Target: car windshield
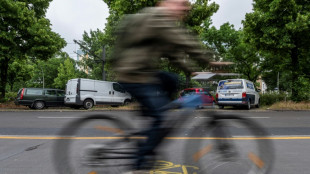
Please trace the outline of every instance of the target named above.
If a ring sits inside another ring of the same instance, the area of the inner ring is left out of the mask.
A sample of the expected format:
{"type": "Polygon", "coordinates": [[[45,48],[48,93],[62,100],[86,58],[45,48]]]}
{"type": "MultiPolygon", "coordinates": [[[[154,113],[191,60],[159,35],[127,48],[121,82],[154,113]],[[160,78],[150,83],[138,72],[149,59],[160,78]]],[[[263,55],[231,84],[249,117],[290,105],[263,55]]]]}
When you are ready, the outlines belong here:
{"type": "Polygon", "coordinates": [[[193,89],[191,90],[185,90],[179,95],[183,96],[186,96],[195,94],[196,91],[193,89]]]}
{"type": "Polygon", "coordinates": [[[227,80],[225,81],[220,81],[219,85],[218,86],[220,90],[225,89],[243,89],[243,85],[242,80],[227,80]]]}

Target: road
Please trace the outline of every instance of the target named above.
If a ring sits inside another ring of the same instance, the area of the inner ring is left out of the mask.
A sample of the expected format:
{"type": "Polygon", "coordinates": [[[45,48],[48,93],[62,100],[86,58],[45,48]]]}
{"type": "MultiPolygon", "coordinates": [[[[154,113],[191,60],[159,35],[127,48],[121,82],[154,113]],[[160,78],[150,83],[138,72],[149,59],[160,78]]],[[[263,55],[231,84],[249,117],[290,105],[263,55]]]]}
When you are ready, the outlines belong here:
{"type": "MultiPolygon", "coordinates": [[[[74,119],[82,117],[91,113],[93,114],[104,113],[125,119],[139,127],[145,127],[146,123],[133,116],[137,112],[129,111],[74,112],[68,111],[64,112],[54,111],[56,112],[46,111],[27,111],[23,112],[20,111],[16,112],[0,112],[0,174],[56,174],[51,157],[53,146],[58,133],[63,126],[74,119]]],[[[226,110],[225,113],[230,113],[242,115],[258,122],[264,126],[269,132],[274,143],[276,159],[273,168],[272,173],[277,174],[308,174],[310,170],[309,162],[310,158],[310,112],[297,112],[289,111],[283,112],[267,111],[261,112],[226,110]]],[[[192,122],[200,122],[206,119],[205,111],[195,112],[195,115],[175,134],[170,137],[182,137],[179,139],[168,139],[169,144],[165,147],[170,154],[166,161],[167,164],[178,167],[179,161],[181,155],[183,144],[190,141],[188,131],[192,126],[192,122]]],[[[181,169],[178,173],[182,174],[181,169]]]]}

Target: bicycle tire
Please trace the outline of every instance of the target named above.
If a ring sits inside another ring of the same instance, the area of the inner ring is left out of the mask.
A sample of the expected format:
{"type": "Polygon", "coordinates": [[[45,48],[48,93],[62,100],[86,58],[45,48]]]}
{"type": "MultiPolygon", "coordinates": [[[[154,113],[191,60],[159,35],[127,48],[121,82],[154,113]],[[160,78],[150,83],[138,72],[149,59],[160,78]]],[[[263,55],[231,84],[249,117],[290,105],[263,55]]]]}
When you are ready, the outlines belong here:
{"type": "MultiPolygon", "coordinates": [[[[96,141],[100,140],[100,144],[107,143],[109,139],[114,142],[109,142],[113,147],[120,145],[125,142],[130,144],[131,140],[123,133],[133,128],[125,121],[118,119],[114,118],[110,116],[98,114],[99,115],[93,115],[83,118],[81,118],[67,124],[59,133],[59,138],[55,141],[53,149],[53,160],[56,172],[59,174],[77,174],[82,173],[97,174],[102,173],[106,174],[111,173],[121,173],[120,166],[115,165],[115,168],[107,168],[102,164],[92,166],[80,164],[80,160],[83,161],[83,159],[78,158],[84,158],[83,155],[76,157],[77,156],[76,152],[72,154],[71,150],[76,149],[74,141],[87,141],[86,144],[89,144],[88,140],[96,139],[96,137],[91,137],[98,133],[97,130],[93,130],[89,128],[92,123],[96,124],[101,121],[103,122],[100,124],[108,124],[115,125],[112,127],[101,127],[100,133],[104,136],[104,134],[109,134],[109,137],[106,139],[99,137],[96,141]],[[79,137],[78,133],[84,136],[83,137],[79,137]],[[78,167],[74,166],[76,162],[78,167]],[[84,129],[83,126],[88,126],[84,129]],[[101,132],[106,131],[108,132],[101,132]]],[[[83,149],[78,148],[77,153],[82,152],[83,149]]],[[[82,144],[80,142],[75,144],[82,144]]]]}
{"type": "Polygon", "coordinates": [[[191,173],[208,174],[269,174],[272,168],[274,157],[274,153],[273,144],[266,130],[256,122],[250,119],[249,119],[234,115],[214,115],[211,119],[200,123],[192,129],[190,136],[192,140],[187,141],[184,153],[185,154],[184,159],[185,165],[191,166],[192,170],[196,169],[191,173]],[[245,132],[251,136],[245,135],[245,132]],[[240,127],[235,127],[237,125],[240,127]]]}

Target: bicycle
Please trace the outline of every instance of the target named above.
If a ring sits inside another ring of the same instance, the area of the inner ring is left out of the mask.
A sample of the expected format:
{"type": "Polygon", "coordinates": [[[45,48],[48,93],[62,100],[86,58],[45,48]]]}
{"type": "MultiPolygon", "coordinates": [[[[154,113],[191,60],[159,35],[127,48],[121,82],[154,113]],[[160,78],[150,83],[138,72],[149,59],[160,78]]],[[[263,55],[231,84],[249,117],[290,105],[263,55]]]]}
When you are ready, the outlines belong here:
{"type": "MultiPolygon", "coordinates": [[[[188,168],[183,169],[183,173],[190,174],[267,174],[271,171],[272,164],[274,159],[273,149],[273,145],[266,130],[262,128],[259,124],[250,119],[235,115],[210,112],[207,117],[202,116],[191,128],[191,132],[184,146],[185,147],[182,164],[188,168]],[[248,132],[251,136],[245,136],[248,132]]],[[[116,174],[121,173],[131,168],[136,157],[136,148],[138,143],[144,139],[142,131],[137,131],[125,120],[112,115],[95,114],[71,122],[60,131],[59,137],[56,141],[53,151],[53,158],[56,170],[60,174],[76,174],[80,173],[87,174],[111,173],[116,174]],[[95,140],[97,143],[90,143],[89,140],[95,140]],[[71,154],[70,150],[78,150],[71,154]],[[96,136],[99,132],[100,138],[96,136]]],[[[167,135],[171,133],[191,118],[189,116],[201,102],[200,96],[188,96],[182,101],[177,100],[163,107],[167,112],[168,117],[163,126],[164,133],[167,135]],[[180,111],[171,111],[172,108],[184,108],[180,111]]],[[[164,171],[165,165],[157,159],[153,159],[154,163],[151,163],[150,174],[177,173],[176,171],[164,171]]]]}

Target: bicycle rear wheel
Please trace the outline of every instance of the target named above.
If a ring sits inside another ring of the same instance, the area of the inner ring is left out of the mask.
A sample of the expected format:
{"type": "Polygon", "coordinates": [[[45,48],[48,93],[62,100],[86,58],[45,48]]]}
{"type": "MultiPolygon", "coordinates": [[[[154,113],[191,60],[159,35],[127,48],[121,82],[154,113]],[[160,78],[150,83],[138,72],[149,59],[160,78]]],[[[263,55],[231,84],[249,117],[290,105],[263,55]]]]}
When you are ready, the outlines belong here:
{"type": "Polygon", "coordinates": [[[132,164],[135,152],[134,146],[134,142],[125,135],[125,133],[132,128],[128,123],[110,116],[102,115],[93,115],[76,120],[70,123],[60,131],[59,136],[54,145],[53,152],[53,160],[55,168],[58,174],[110,174],[121,173],[132,164]]]}
{"type": "Polygon", "coordinates": [[[209,120],[207,120],[196,126],[191,133],[191,138],[186,145],[185,156],[185,161],[186,165],[191,166],[188,170],[200,168],[196,171],[189,171],[189,173],[195,172],[201,174],[268,174],[270,171],[273,163],[274,155],[273,143],[271,141],[268,137],[268,133],[258,124],[252,120],[233,115],[219,116],[221,115],[215,115],[209,120]]]}

